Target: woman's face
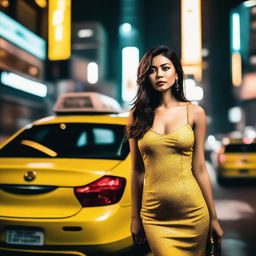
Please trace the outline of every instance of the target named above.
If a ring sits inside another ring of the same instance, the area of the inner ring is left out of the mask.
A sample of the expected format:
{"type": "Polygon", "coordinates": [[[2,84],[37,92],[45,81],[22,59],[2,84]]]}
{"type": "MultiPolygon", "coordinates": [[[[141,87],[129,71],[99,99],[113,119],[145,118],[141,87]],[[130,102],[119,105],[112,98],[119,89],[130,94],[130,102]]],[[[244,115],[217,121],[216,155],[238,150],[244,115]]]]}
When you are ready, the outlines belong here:
{"type": "Polygon", "coordinates": [[[149,71],[149,79],[153,88],[158,91],[160,92],[165,91],[171,88],[174,84],[176,79],[178,79],[178,75],[177,74],[174,66],[171,60],[170,60],[162,55],[158,55],[153,58],[152,61],[149,71]]]}

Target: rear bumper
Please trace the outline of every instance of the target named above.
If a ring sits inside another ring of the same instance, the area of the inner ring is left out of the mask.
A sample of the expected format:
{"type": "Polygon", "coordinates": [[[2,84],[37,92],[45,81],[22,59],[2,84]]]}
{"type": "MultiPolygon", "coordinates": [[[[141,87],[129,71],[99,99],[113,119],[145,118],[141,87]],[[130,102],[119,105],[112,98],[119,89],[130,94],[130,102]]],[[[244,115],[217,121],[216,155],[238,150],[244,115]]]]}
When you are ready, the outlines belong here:
{"type": "Polygon", "coordinates": [[[44,255],[53,256],[95,256],[120,255],[125,252],[133,248],[133,245],[130,244],[130,239],[125,239],[125,240],[114,242],[116,243],[98,245],[96,246],[44,246],[41,248],[32,247],[28,248],[28,246],[14,246],[17,248],[10,248],[6,245],[2,243],[0,245],[0,255],[3,256],[46,256],[44,255]],[[127,247],[127,244],[131,245],[127,247]]]}
{"type": "Polygon", "coordinates": [[[237,168],[218,168],[217,171],[217,173],[219,177],[228,178],[256,178],[256,169],[237,168]]]}
{"type": "Polygon", "coordinates": [[[8,251],[12,252],[13,250],[20,253],[15,255],[20,255],[21,252],[32,252],[36,255],[44,254],[47,250],[49,255],[60,255],[57,251],[62,251],[61,255],[93,255],[94,252],[103,253],[113,253],[129,249],[133,244],[130,232],[130,207],[121,207],[117,204],[106,207],[95,207],[85,208],[76,215],[68,218],[58,219],[34,219],[14,218],[0,217],[0,252],[8,251]],[[6,230],[16,227],[21,228],[40,228],[44,234],[44,245],[40,246],[30,246],[9,244],[5,243],[6,239],[6,230]]]}

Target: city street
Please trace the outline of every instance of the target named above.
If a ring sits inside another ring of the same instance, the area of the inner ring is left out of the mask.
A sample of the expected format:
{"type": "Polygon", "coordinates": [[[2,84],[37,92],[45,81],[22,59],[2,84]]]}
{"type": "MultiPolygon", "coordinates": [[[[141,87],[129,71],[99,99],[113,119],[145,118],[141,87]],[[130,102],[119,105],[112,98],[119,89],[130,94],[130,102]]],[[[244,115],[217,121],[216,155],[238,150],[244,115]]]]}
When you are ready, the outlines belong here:
{"type": "Polygon", "coordinates": [[[212,217],[210,234],[208,212],[215,217],[215,204],[218,220],[224,232],[221,243],[221,256],[256,256],[256,114],[256,0],[159,0],[112,0],[86,1],[64,0],[0,0],[0,256],[40,256],[45,255],[86,256],[183,256],[205,256],[212,253],[214,233],[223,234],[216,219],[212,217]],[[208,239],[205,253],[205,237],[213,233],[213,239],[208,239]],[[211,187],[205,171],[205,163],[211,180],[211,187]],[[147,240],[144,235],[140,214],[143,219],[147,240]],[[150,244],[155,255],[151,252],[147,239],[150,244]],[[140,234],[134,237],[132,233],[140,234]]]}
{"type": "Polygon", "coordinates": [[[256,213],[256,203],[254,195],[256,191],[256,181],[243,181],[231,182],[224,186],[219,186],[216,182],[215,173],[211,165],[208,163],[208,169],[211,176],[214,192],[216,206],[219,218],[225,233],[223,238],[222,247],[222,256],[252,256],[256,254],[255,235],[256,213]]]}

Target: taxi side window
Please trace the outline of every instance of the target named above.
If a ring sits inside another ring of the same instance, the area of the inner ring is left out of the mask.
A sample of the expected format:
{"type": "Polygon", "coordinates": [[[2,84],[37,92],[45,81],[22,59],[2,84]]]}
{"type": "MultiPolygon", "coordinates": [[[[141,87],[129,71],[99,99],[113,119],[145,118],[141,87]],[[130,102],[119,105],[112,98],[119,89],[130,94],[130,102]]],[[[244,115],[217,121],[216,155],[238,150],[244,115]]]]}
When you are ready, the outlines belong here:
{"type": "Polygon", "coordinates": [[[99,145],[106,144],[104,145],[111,144],[115,143],[115,135],[113,131],[113,130],[102,128],[95,128],[92,130],[94,137],[94,143],[97,145],[99,145]]]}
{"type": "Polygon", "coordinates": [[[48,129],[43,129],[45,130],[42,130],[32,135],[34,135],[34,139],[33,137],[34,140],[39,142],[44,140],[48,133],[49,133],[48,129]]]}
{"type": "Polygon", "coordinates": [[[85,132],[82,132],[78,138],[77,143],[77,147],[80,147],[78,148],[86,146],[88,143],[87,132],[83,131],[85,132]]]}

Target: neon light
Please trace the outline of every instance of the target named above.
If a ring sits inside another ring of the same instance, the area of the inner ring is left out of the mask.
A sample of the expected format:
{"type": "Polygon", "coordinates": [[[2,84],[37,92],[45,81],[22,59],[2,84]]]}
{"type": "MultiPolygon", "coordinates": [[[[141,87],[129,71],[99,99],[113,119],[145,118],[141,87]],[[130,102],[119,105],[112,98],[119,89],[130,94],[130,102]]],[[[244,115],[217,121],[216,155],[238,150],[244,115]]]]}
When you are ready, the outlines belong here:
{"type": "Polygon", "coordinates": [[[71,0],[49,0],[48,29],[48,58],[51,60],[61,60],[68,59],[71,54],[71,0]]]}
{"type": "Polygon", "coordinates": [[[202,76],[202,46],[201,11],[201,0],[181,0],[181,14],[182,20],[181,25],[182,25],[181,29],[182,35],[182,62],[184,69],[185,74],[193,74],[197,80],[201,80],[202,76]]]}
{"type": "Polygon", "coordinates": [[[47,86],[41,83],[37,82],[31,80],[13,73],[4,71],[1,73],[1,77],[0,79],[1,83],[7,86],[35,95],[41,97],[45,97],[47,93],[47,86]]]}
{"type": "Polygon", "coordinates": [[[132,29],[132,27],[130,23],[125,23],[121,25],[121,28],[124,33],[129,33],[132,29]]]}
{"type": "Polygon", "coordinates": [[[136,47],[126,47],[122,49],[122,99],[127,102],[132,100],[135,96],[137,91],[136,83],[137,75],[137,69],[139,62],[139,49],[136,47]]]}
{"type": "Polygon", "coordinates": [[[0,37],[2,37],[29,53],[40,59],[44,60],[46,57],[46,44],[45,40],[35,34],[14,20],[2,12],[0,10],[0,37]]]}
{"type": "Polygon", "coordinates": [[[90,62],[87,67],[87,79],[89,83],[93,84],[97,83],[98,79],[98,65],[94,62],[90,62]]]}
{"type": "Polygon", "coordinates": [[[241,121],[242,117],[242,112],[240,107],[233,107],[229,109],[228,114],[228,118],[230,122],[235,123],[239,123],[241,121]]]}
{"type": "Polygon", "coordinates": [[[77,36],[80,38],[89,38],[93,36],[94,35],[94,31],[91,29],[81,29],[77,32],[77,36]]]}
{"type": "Polygon", "coordinates": [[[185,93],[187,99],[193,101],[198,101],[203,99],[204,93],[203,89],[199,86],[198,87],[195,81],[196,80],[190,79],[186,79],[185,82],[185,89],[184,93],[185,93]]]}
{"type": "Polygon", "coordinates": [[[242,82],[242,62],[241,55],[238,53],[233,53],[232,56],[232,84],[235,86],[240,86],[242,82]]]}
{"type": "Polygon", "coordinates": [[[252,1],[246,1],[242,4],[244,4],[244,6],[249,7],[255,6],[256,5],[256,1],[254,0],[250,0],[252,1]]]}
{"type": "Polygon", "coordinates": [[[232,24],[233,38],[232,36],[233,50],[236,51],[240,51],[240,17],[238,13],[233,13],[232,16],[232,24]]]}

